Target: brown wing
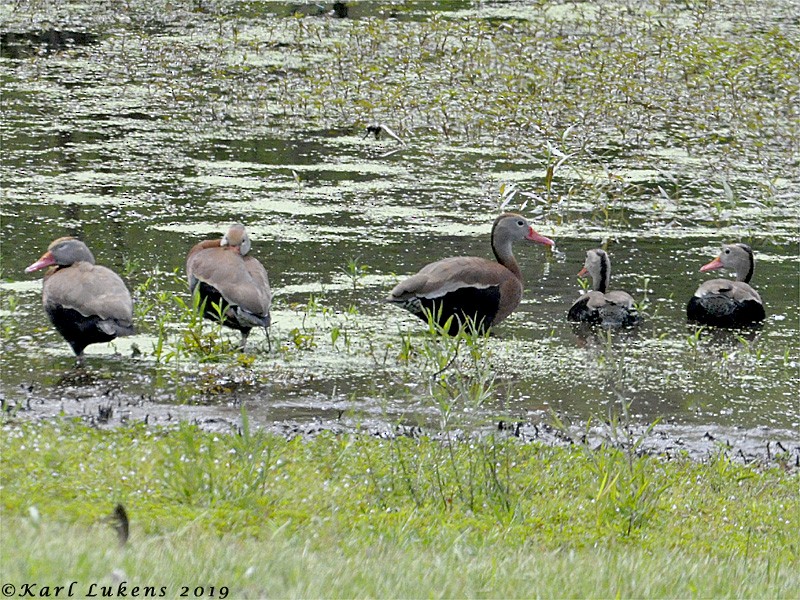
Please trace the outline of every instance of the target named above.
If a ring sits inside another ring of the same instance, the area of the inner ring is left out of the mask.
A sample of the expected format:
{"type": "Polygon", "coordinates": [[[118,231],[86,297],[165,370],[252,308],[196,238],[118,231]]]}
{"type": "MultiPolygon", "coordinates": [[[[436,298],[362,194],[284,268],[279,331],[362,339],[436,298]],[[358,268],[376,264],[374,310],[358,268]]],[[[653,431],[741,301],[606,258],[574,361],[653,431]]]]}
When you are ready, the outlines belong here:
{"type": "Polygon", "coordinates": [[[605,298],[606,302],[619,306],[628,310],[634,308],[635,303],[633,298],[627,292],[621,291],[613,291],[605,293],[605,298]]]}
{"type": "Polygon", "coordinates": [[[133,305],[131,296],[122,279],[111,270],[105,267],[84,262],[78,262],[66,268],[59,269],[46,277],[43,289],[43,302],[45,306],[61,306],[75,310],[84,316],[97,316],[103,319],[114,319],[129,324],[133,321],[133,305]]]}
{"type": "MultiPolygon", "coordinates": [[[[261,308],[261,312],[250,311],[255,313],[253,314],[265,315],[269,312],[271,305],[272,295],[267,272],[263,265],[255,258],[250,255],[243,257],[244,266],[253,283],[253,289],[255,296],[253,306],[257,305],[261,308]]],[[[246,308],[249,305],[242,305],[246,308]]]]}
{"type": "Polygon", "coordinates": [[[579,299],[576,303],[583,302],[588,309],[595,310],[599,309],[607,304],[607,295],[601,292],[594,290],[590,290],[583,296],[585,297],[579,299]]]}
{"type": "Polygon", "coordinates": [[[499,286],[508,281],[509,277],[516,279],[508,269],[496,262],[477,257],[454,257],[441,260],[427,265],[416,274],[401,282],[392,289],[387,300],[395,302],[413,297],[436,298],[463,287],[474,287],[479,288],[495,286],[499,286]]]}
{"type": "Polygon", "coordinates": [[[271,296],[266,269],[253,257],[243,257],[233,250],[220,247],[199,248],[197,252],[190,252],[187,262],[187,271],[192,289],[199,280],[217,289],[227,303],[238,306],[258,316],[265,316],[270,312],[271,296]]]}
{"type": "Polygon", "coordinates": [[[724,279],[716,279],[707,281],[700,285],[694,295],[700,298],[707,296],[722,296],[727,297],[737,302],[755,301],[759,304],[763,304],[760,296],[749,284],[742,282],[724,279]]]}

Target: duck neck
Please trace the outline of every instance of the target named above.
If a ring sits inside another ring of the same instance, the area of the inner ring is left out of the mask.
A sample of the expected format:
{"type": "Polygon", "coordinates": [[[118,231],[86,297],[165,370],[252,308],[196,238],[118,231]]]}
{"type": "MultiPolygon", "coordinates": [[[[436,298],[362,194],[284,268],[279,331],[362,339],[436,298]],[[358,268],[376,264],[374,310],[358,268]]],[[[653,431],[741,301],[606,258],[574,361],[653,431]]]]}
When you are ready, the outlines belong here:
{"type": "Polygon", "coordinates": [[[43,280],[47,281],[46,280],[53,276],[57,272],[66,268],[65,266],[53,265],[46,270],[44,274],[43,280]]]}
{"type": "Polygon", "coordinates": [[[748,261],[746,265],[746,269],[741,270],[737,269],[737,280],[745,283],[749,283],[754,273],[754,256],[752,250],[747,246],[742,245],[741,247],[744,249],[747,255],[748,261]]]}
{"type": "Polygon", "coordinates": [[[497,261],[512,272],[518,280],[522,281],[522,276],[520,268],[512,252],[512,244],[511,240],[504,238],[496,234],[496,223],[492,233],[492,249],[497,261]]]}
{"type": "Polygon", "coordinates": [[[599,266],[599,271],[593,279],[593,287],[595,291],[605,294],[608,288],[610,280],[610,266],[609,261],[606,255],[601,255],[601,258],[599,266]]]}

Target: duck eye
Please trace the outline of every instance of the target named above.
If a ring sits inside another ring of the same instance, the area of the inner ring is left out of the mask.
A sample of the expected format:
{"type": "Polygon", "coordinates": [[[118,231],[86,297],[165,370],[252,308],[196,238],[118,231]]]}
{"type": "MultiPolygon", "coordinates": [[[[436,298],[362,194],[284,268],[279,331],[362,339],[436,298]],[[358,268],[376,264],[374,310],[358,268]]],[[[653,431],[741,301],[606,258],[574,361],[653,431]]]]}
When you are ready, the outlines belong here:
{"type": "Polygon", "coordinates": [[[524,226],[524,222],[522,220],[518,220],[517,223],[517,225],[521,227],[522,226],[524,226]]]}
{"type": "Polygon", "coordinates": [[[726,249],[725,252],[725,254],[730,254],[730,249],[726,249]]]}

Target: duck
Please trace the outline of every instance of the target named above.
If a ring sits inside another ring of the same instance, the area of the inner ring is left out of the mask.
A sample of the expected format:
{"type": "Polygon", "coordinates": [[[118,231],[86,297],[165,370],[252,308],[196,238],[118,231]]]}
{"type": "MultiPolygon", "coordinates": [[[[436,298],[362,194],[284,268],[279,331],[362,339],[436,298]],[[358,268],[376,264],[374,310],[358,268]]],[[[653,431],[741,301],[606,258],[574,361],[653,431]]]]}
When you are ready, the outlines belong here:
{"type": "Polygon", "coordinates": [[[687,304],[687,316],[689,320],[703,324],[724,327],[753,325],[762,322],[766,316],[764,304],[758,292],[749,285],[754,273],[755,265],[754,253],[749,245],[743,243],[723,244],[720,255],[700,268],[700,273],[720,269],[735,270],[737,280],[715,279],[702,283],[687,304]]]}
{"type": "Polygon", "coordinates": [[[607,252],[600,248],[587,251],[584,265],[578,274],[581,278],[589,274],[593,283],[592,289],[578,299],[569,310],[567,320],[574,322],[580,322],[612,328],[632,326],[638,324],[641,320],[633,298],[625,291],[607,291],[610,283],[611,265],[610,257],[607,252]]]}
{"type": "Polygon", "coordinates": [[[484,332],[506,319],[520,304],[523,292],[523,278],[519,265],[512,252],[513,243],[525,241],[551,247],[556,244],[550,239],[536,232],[526,218],[516,213],[502,213],[495,219],[491,232],[491,245],[496,261],[474,256],[449,257],[426,265],[417,273],[397,284],[383,301],[400,307],[427,322],[430,316],[440,328],[445,328],[448,321],[452,318],[450,329],[454,332],[471,322],[476,331],[484,332]]]}
{"type": "Polygon", "coordinates": [[[96,264],[95,257],[84,242],[73,237],[61,237],[52,242],[45,253],[35,262],[25,269],[26,274],[49,267],[44,277],[42,300],[45,311],[56,329],[71,347],[80,364],[83,360],[85,348],[92,344],[109,342],[117,338],[134,334],[132,297],[121,277],[111,269],[96,264]]]}
{"type": "Polygon", "coordinates": [[[240,332],[242,337],[239,347],[243,352],[251,330],[256,327],[264,329],[269,343],[270,314],[272,295],[267,271],[257,259],[249,255],[252,243],[243,223],[233,223],[221,239],[207,240],[195,244],[189,251],[186,261],[186,270],[191,294],[197,293],[206,319],[218,322],[220,317],[215,305],[224,307],[222,325],[240,332]]]}

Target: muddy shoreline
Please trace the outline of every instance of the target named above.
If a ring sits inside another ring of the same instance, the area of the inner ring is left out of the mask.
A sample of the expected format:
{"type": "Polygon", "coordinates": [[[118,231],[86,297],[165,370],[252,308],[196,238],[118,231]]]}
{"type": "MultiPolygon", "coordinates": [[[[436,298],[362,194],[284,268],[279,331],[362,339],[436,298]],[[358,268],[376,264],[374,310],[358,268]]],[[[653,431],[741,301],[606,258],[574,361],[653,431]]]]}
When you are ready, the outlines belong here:
{"type": "MultiPolygon", "coordinates": [[[[761,468],[780,467],[789,472],[800,472],[800,432],[764,426],[753,428],[730,427],[713,424],[687,424],[660,422],[651,428],[648,424],[613,425],[607,422],[571,422],[561,414],[563,428],[556,427],[552,416],[544,411],[535,411],[518,420],[494,420],[479,427],[470,426],[469,431],[514,436],[525,442],[537,442],[553,446],[585,444],[591,449],[606,444],[622,447],[637,443],[637,453],[658,456],[668,460],[683,457],[702,462],[723,454],[734,462],[761,468]]],[[[57,398],[40,395],[32,387],[25,402],[7,401],[5,392],[0,396],[6,424],[19,420],[46,421],[77,419],[92,427],[107,428],[144,424],[150,427],[173,427],[182,422],[189,422],[206,431],[235,434],[241,430],[242,403],[237,401],[213,404],[167,404],[143,397],[126,397],[113,393],[94,395],[75,391],[57,398]]],[[[257,406],[251,401],[244,401],[250,426],[286,437],[310,437],[326,432],[341,434],[365,433],[379,437],[437,435],[436,426],[410,424],[407,419],[393,423],[379,416],[365,414],[334,403],[313,411],[300,407],[294,409],[257,406]]]]}

